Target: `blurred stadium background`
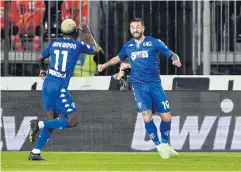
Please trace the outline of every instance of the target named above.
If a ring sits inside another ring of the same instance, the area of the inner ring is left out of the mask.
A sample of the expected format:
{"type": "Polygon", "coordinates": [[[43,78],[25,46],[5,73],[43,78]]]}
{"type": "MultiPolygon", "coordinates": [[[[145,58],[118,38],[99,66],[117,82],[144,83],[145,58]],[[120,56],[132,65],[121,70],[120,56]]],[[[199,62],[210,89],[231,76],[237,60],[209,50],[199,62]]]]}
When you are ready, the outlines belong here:
{"type": "MultiPolygon", "coordinates": [[[[104,53],[103,55],[99,55],[98,60],[89,60],[94,64],[106,61],[117,54],[120,50],[123,43],[130,39],[129,26],[129,21],[134,17],[143,17],[145,22],[146,28],[145,33],[161,39],[172,49],[178,53],[183,63],[183,67],[177,70],[166,58],[160,58],[161,75],[171,75],[175,74],[182,75],[200,75],[204,74],[219,75],[237,75],[241,74],[240,68],[241,62],[241,2],[237,1],[133,1],[90,1],[86,0],[80,1],[42,1],[43,4],[35,4],[34,1],[26,1],[14,9],[14,4],[10,1],[1,1],[1,35],[1,76],[37,76],[39,71],[36,63],[35,58],[39,50],[57,37],[61,37],[60,24],[63,19],[69,17],[75,19],[79,23],[80,19],[87,20],[96,40],[102,48],[104,53]],[[11,38],[17,25],[19,29],[17,35],[19,35],[23,48],[16,48],[16,38],[11,38]],[[32,47],[35,40],[36,25],[40,28],[38,35],[41,42],[35,49],[32,47]],[[33,16],[38,14],[38,18],[33,16]]],[[[115,73],[117,69],[114,67],[100,75],[111,75],[115,73]]],[[[90,71],[87,75],[93,75],[91,68],[90,71]]],[[[96,71],[95,75],[99,75],[96,71]]],[[[82,68],[77,69],[82,71],[82,68]]],[[[75,76],[82,76],[81,74],[75,76]]],[[[80,59],[80,65],[82,64],[80,59]]]]}

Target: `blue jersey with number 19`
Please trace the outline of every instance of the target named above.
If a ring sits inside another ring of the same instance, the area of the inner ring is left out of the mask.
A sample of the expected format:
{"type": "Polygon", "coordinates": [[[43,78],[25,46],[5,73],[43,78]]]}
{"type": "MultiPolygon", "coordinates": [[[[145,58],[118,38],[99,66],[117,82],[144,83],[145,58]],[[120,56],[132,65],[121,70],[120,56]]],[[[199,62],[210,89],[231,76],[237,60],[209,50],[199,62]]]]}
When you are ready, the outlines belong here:
{"type": "Polygon", "coordinates": [[[79,42],[75,40],[68,38],[59,38],[54,41],[50,43],[48,47],[44,49],[41,53],[44,58],[51,57],[50,62],[49,68],[47,74],[46,79],[53,79],[58,82],[65,87],[68,87],[69,82],[74,70],[77,61],[80,54],[83,53],[89,54],[93,52],[94,48],[91,46],[83,42],[79,42]]]}
{"type": "Polygon", "coordinates": [[[129,82],[132,83],[132,86],[138,111],[141,112],[148,110],[153,110],[153,108],[155,112],[165,113],[170,112],[169,104],[165,93],[161,85],[161,81],[160,77],[158,59],[158,53],[165,55],[170,58],[174,53],[160,40],[154,38],[150,36],[145,36],[145,39],[140,44],[136,43],[134,39],[132,39],[123,45],[122,49],[118,56],[119,56],[120,60],[125,60],[128,56],[130,60],[131,70],[131,74],[129,78],[129,82]]]}

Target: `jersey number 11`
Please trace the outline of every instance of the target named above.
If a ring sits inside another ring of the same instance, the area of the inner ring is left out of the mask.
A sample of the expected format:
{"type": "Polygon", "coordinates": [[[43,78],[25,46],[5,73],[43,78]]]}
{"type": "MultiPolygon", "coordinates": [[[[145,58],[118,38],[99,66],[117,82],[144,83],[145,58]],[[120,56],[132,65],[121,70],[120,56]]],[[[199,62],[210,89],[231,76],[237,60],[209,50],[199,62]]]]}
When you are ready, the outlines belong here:
{"type": "Polygon", "coordinates": [[[62,52],[61,50],[61,55],[63,56],[60,56],[60,50],[54,50],[55,55],[56,59],[55,58],[55,63],[54,67],[57,72],[58,70],[59,60],[61,64],[61,62],[62,60],[62,64],[61,67],[62,65],[61,70],[63,72],[67,71],[66,70],[66,65],[67,61],[68,51],[63,50],[62,52]]]}

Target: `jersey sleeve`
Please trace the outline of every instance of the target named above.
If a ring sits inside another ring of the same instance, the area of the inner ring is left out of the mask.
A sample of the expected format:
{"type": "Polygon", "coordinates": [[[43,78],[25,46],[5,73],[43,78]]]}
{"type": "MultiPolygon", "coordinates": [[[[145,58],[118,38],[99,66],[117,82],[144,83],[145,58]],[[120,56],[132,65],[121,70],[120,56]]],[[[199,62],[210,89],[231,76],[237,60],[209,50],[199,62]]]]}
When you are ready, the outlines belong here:
{"type": "Polygon", "coordinates": [[[162,54],[167,56],[170,57],[172,56],[174,52],[169,49],[165,44],[165,43],[160,40],[161,39],[156,39],[156,50],[162,54]]]}
{"type": "Polygon", "coordinates": [[[50,55],[50,49],[52,45],[52,44],[51,42],[48,46],[41,51],[41,54],[44,58],[48,58],[50,55]]]}
{"type": "Polygon", "coordinates": [[[120,60],[123,61],[128,57],[125,49],[125,46],[123,46],[121,51],[120,51],[118,55],[120,60]]]}
{"type": "Polygon", "coordinates": [[[94,47],[85,43],[82,41],[80,43],[79,53],[81,53],[92,54],[94,51],[94,47]]]}

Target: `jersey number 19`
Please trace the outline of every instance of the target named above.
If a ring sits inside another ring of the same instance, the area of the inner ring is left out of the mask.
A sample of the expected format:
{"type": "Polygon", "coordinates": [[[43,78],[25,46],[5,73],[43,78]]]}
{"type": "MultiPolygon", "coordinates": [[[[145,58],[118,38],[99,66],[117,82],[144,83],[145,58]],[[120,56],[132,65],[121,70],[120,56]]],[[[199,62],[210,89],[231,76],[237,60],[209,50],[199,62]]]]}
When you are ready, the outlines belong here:
{"type": "Polygon", "coordinates": [[[62,68],[61,66],[61,71],[64,72],[66,71],[66,66],[68,54],[68,51],[63,50],[63,52],[62,50],[60,54],[60,50],[54,50],[55,56],[56,57],[55,62],[54,68],[57,72],[59,70],[58,67],[60,61],[60,64],[62,60],[62,66],[61,64],[62,68]],[[61,53],[61,57],[60,55],[61,53]]]}

